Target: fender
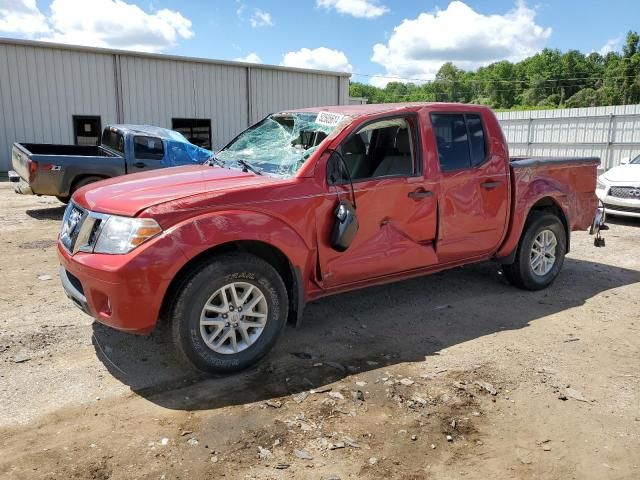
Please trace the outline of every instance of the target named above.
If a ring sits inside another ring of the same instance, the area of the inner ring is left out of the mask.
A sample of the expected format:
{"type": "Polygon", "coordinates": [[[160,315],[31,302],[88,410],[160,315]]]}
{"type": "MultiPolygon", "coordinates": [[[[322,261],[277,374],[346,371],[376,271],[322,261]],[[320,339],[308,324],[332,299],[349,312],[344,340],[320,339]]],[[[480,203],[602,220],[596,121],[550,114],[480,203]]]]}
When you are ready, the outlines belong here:
{"type": "Polygon", "coordinates": [[[207,213],[191,218],[171,227],[167,231],[176,242],[178,247],[184,255],[184,260],[178,270],[192,259],[208,250],[224,244],[245,241],[259,241],[278,249],[289,261],[293,269],[300,272],[300,279],[304,281],[301,287],[306,294],[307,289],[306,281],[312,272],[315,247],[306,243],[303,238],[291,225],[276,217],[262,212],[243,210],[222,210],[207,213]]]}
{"type": "Polygon", "coordinates": [[[563,190],[561,185],[548,179],[541,179],[530,183],[523,181],[517,182],[512,193],[513,197],[509,228],[505,239],[495,256],[499,259],[504,258],[508,259],[512,257],[518,245],[527,219],[534,205],[544,198],[550,198],[562,212],[566,219],[567,233],[571,231],[571,224],[570,220],[573,216],[569,209],[576,203],[573,199],[575,192],[563,190]]]}

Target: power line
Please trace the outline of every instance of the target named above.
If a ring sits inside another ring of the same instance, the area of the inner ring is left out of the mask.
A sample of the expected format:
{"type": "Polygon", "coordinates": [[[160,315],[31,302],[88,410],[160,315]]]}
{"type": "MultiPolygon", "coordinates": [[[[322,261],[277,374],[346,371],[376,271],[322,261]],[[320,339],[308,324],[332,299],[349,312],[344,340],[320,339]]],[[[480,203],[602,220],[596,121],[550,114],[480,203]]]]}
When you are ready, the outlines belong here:
{"type": "Polygon", "coordinates": [[[518,83],[537,82],[541,83],[546,82],[577,81],[592,80],[592,81],[603,80],[609,80],[633,78],[638,78],[640,75],[633,75],[606,77],[602,76],[590,77],[553,78],[547,79],[541,79],[537,80],[533,79],[513,79],[509,80],[493,79],[462,79],[458,80],[444,79],[431,79],[409,78],[391,75],[371,74],[356,72],[352,72],[352,75],[372,78],[391,79],[408,81],[413,82],[432,83],[436,82],[463,83],[518,83]]]}

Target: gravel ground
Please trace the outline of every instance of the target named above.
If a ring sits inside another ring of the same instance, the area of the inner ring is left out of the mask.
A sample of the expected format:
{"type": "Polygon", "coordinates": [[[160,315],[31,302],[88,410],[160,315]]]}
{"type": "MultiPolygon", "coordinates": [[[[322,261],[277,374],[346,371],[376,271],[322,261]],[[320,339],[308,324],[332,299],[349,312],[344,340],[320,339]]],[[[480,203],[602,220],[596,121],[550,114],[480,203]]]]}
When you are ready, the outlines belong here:
{"type": "Polygon", "coordinates": [[[6,182],[0,183],[0,246],[0,277],[5,282],[0,295],[0,478],[168,478],[451,479],[457,478],[532,479],[640,479],[640,221],[612,220],[605,249],[595,249],[586,233],[576,232],[572,238],[572,250],[556,283],[544,292],[525,292],[507,285],[494,263],[483,263],[431,276],[323,299],[308,305],[302,328],[289,328],[273,352],[255,368],[234,376],[201,377],[177,363],[164,334],[136,338],[95,324],[67,300],[58,281],[55,242],[64,207],[55,199],[17,196],[6,182]]]}

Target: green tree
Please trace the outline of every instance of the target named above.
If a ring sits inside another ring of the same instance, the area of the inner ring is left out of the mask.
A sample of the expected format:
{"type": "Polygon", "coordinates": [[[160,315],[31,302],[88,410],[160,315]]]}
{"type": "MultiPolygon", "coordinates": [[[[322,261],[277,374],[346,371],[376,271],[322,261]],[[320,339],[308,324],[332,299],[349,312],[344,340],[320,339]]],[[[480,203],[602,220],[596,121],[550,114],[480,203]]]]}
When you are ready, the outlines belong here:
{"type": "Polygon", "coordinates": [[[349,90],[352,96],[365,97],[371,103],[410,101],[442,101],[485,104],[502,109],[577,107],[640,103],[640,34],[631,30],[627,36],[621,52],[610,52],[603,56],[593,52],[586,55],[576,50],[570,50],[563,53],[556,49],[546,49],[519,62],[500,61],[474,71],[464,71],[451,62],[443,64],[432,81],[418,85],[411,83],[391,82],[383,89],[360,83],[352,83],[349,90]]]}

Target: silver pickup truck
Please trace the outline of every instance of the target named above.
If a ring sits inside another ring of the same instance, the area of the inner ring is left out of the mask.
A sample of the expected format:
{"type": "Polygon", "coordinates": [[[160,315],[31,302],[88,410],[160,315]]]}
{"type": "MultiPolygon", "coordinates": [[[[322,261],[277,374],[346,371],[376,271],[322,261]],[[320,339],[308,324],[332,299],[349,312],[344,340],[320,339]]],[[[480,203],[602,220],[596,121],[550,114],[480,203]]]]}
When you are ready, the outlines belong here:
{"type": "Polygon", "coordinates": [[[90,183],[108,178],[152,169],[193,164],[202,164],[213,156],[213,152],[192,144],[180,133],[159,127],[143,125],[112,125],[105,128],[102,135],[101,145],[96,146],[14,143],[12,149],[12,165],[14,170],[9,172],[9,177],[17,193],[55,196],[65,204],[76,190],[90,183]]]}

